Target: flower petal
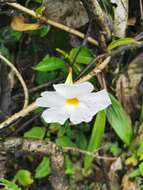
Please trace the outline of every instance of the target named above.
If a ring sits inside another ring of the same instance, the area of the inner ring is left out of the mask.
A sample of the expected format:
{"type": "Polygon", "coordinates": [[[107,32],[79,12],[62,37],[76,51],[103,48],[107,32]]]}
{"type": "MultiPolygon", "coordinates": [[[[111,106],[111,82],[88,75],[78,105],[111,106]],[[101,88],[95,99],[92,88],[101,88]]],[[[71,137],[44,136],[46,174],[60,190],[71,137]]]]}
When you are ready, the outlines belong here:
{"type": "Polygon", "coordinates": [[[60,107],[62,108],[50,108],[45,110],[42,114],[42,116],[45,121],[45,122],[50,123],[57,123],[64,124],[64,123],[68,118],[69,115],[65,107],[60,107]]]}
{"type": "Polygon", "coordinates": [[[82,122],[89,122],[91,121],[93,116],[92,112],[90,112],[89,108],[84,105],[85,104],[80,104],[79,106],[75,107],[75,109],[71,111],[70,117],[70,121],[74,124],[78,124],[82,122]]]}
{"type": "Polygon", "coordinates": [[[87,94],[80,97],[80,101],[84,103],[86,105],[87,105],[91,112],[92,110],[93,114],[95,114],[100,111],[106,108],[110,105],[111,105],[111,101],[109,97],[108,93],[105,89],[100,91],[99,92],[87,94]]]}
{"type": "Polygon", "coordinates": [[[55,90],[56,90],[56,92],[67,98],[72,98],[77,97],[81,95],[89,93],[93,91],[94,87],[90,82],[83,82],[85,83],[75,84],[59,84],[53,85],[55,90]]]}
{"type": "Polygon", "coordinates": [[[37,106],[42,107],[54,107],[63,106],[65,102],[65,99],[56,92],[44,91],[46,92],[41,93],[41,96],[43,97],[38,98],[36,101],[37,106]]]}

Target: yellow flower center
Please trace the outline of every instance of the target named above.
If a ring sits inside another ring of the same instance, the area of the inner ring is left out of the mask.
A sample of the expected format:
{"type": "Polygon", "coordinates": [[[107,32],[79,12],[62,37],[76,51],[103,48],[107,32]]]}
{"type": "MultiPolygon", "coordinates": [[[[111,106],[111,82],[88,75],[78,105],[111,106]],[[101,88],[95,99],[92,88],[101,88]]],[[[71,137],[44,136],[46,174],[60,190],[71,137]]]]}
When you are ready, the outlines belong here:
{"type": "Polygon", "coordinates": [[[67,99],[66,102],[67,105],[73,106],[77,106],[78,105],[80,101],[76,98],[70,98],[72,99],[67,99]]]}

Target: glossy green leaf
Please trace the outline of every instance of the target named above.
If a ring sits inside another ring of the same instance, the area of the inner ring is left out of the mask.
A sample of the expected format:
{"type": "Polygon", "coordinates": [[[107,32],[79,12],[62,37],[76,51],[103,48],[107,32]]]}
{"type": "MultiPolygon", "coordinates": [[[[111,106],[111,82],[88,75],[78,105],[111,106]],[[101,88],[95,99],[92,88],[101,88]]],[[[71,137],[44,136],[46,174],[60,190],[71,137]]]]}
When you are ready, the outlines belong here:
{"type": "Polygon", "coordinates": [[[84,64],[88,64],[92,61],[93,57],[93,56],[89,48],[85,47],[79,47],[77,48],[73,48],[70,52],[69,56],[69,60],[72,62],[75,58],[76,56],[76,61],[74,62],[84,64]]]}
{"type": "MultiPolygon", "coordinates": [[[[88,147],[88,151],[94,152],[100,147],[104,132],[106,120],[106,114],[104,110],[102,111],[101,111],[97,114],[94,125],[93,127],[91,136],[90,141],[88,147]]],[[[93,157],[88,155],[86,155],[84,159],[84,168],[86,172],[91,166],[93,159],[93,157]]]]}
{"type": "Polygon", "coordinates": [[[75,172],[73,164],[69,157],[69,156],[66,155],[65,158],[65,174],[69,175],[73,175],[75,172]]]}
{"type": "Polygon", "coordinates": [[[5,186],[0,188],[2,190],[21,190],[20,186],[19,188],[18,185],[13,182],[3,178],[0,178],[0,185],[3,186],[5,186]]]}
{"type": "Polygon", "coordinates": [[[39,139],[43,139],[45,135],[46,129],[43,127],[34,127],[28,131],[24,133],[24,137],[27,138],[39,139]]]}
{"type": "Polygon", "coordinates": [[[130,145],[133,135],[132,127],[130,118],[129,117],[118,100],[114,97],[111,94],[110,96],[112,104],[113,105],[109,107],[107,111],[107,117],[110,124],[115,131],[116,133],[126,145],[130,145]]]}
{"type": "Polygon", "coordinates": [[[62,137],[58,137],[56,140],[56,144],[62,147],[75,147],[75,145],[68,136],[60,136],[62,137]]]}
{"type": "Polygon", "coordinates": [[[36,169],[35,178],[42,178],[47,176],[51,173],[51,169],[50,162],[49,158],[45,156],[45,158],[44,156],[41,162],[36,169]]]}
{"type": "Polygon", "coordinates": [[[140,43],[133,38],[122,38],[117,40],[116,40],[110,43],[108,47],[108,50],[111,50],[119,46],[133,44],[135,44],[140,43]]]}
{"type": "Polygon", "coordinates": [[[57,70],[60,69],[65,68],[65,63],[62,59],[55,57],[49,57],[49,55],[45,56],[47,57],[43,57],[45,58],[34,67],[35,70],[44,72],[57,70]]]}
{"type": "Polygon", "coordinates": [[[33,180],[31,176],[31,172],[27,170],[23,169],[22,169],[18,171],[15,177],[16,181],[18,181],[19,184],[23,186],[27,186],[32,184],[33,182],[33,180]]]}

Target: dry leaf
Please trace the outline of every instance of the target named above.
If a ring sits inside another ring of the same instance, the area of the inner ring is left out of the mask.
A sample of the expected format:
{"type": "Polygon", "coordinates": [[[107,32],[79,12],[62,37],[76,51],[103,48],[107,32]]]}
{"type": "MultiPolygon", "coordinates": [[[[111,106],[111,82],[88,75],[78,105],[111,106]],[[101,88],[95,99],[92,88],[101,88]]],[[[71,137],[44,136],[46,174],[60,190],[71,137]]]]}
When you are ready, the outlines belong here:
{"type": "Polygon", "coordinates": [[[130,92],[130,84],[129,80],[125,74],[121,74],[118,79],[118,80],[116,84],[116,95],[122,104],[125,109],[127,113],[131,115],[131,114],[134,110],[134,105],[131,99],[130,92]]]}
{"type": "Polygon", "coordinates": [[[135,156],[132,156],[128,157],[125,161],[125,165],[127,165],[136,166],[138,163],[138,161],[136,157],[135,156]]]}
{"type": "Polygon", "coordinates": [[[137,18],[135,17],[132,17],[128,18],[128,26],[135,26],[136,22],[137,22],[137,18]]]}
{"type": "Polygon", "coordinates": [[[127,175],[125,175],[122,180],[122,190],[139,190],[134,183],[130,181],[127,175]]]}
{"type": "Polygon", "coordinates": [[[143,70],[143,54],[141,53],[134,59],[129,63],[126,73],[125,73],[121,75],[120,76],[116,84],[116,94],[120,101],[123,105],[128,114],[129,114],[134,117],[134,116],[138,115],[135,113],[140,109],[142,92],[142,88],[143,70]]]}
{"type": "Polygon", "coordinates": [[[24,17],[20,16],[22,17],[20,17],[16,16],[18,17],[13,17],[12,21],[11,22],[11,28],[16,31],[25,31],[36,30],[40,28],[40,25],[35,23],[26,23],[24,17]]]}
{"type": "Polygon", "coordinates": [[[122,162],[120,157],[118,158],[111,164],[108,176],[109,176],[110,182],[110,184],[112,188],[110,189],[113,189],[120,190],[119,177],[116,172],[119,170],[122,170],[122,162]]]}
{"type": "Polygon", "coordinates": [[[78,28],[85,25],[87,22],[88,24],[89,19],[84,7],[83,6],[80,1],[80,0],[60,0],[54,0],[54,2],[53,4],[53,0],[44,0],[45,12],[45,16],[57,22],[59,22],[73,28],[78,28]]]}
{"type": "Polygon", "coordinates": [[[122,168],[122,162],[120,157],[118,158],[111,164],[109,174],[110,179],[112,179],[112,176],[117,174],[114,173],[118,170],[121,170],[122,168]]]}

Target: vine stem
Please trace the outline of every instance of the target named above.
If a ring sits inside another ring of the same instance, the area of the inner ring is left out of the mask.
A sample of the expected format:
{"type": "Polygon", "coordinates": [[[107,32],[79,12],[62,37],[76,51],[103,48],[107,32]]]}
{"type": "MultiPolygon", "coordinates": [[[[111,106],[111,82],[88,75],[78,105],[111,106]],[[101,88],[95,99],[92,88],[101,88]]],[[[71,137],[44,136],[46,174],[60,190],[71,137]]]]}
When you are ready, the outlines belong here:
{"type": "Polygon", "coordinates": [[[17,69],[13,64],[12,62],[11,62],[5,57],[0,53],[0,59],[8,66],[12,69],[19,80],[23,88],[25,99],[24,100],[24,104],[23,109],[27,107],[28,105],[29,99],[29,95],[27,87],[25,82],[20,73],[17,69]]]}

